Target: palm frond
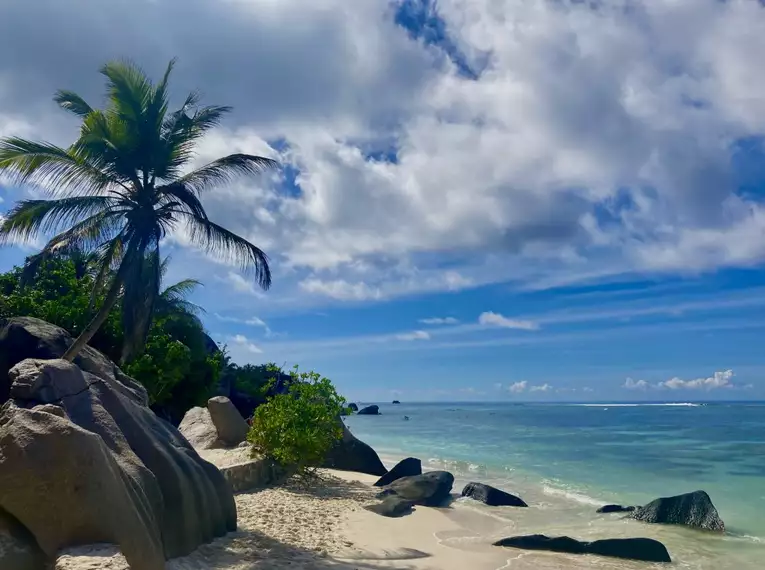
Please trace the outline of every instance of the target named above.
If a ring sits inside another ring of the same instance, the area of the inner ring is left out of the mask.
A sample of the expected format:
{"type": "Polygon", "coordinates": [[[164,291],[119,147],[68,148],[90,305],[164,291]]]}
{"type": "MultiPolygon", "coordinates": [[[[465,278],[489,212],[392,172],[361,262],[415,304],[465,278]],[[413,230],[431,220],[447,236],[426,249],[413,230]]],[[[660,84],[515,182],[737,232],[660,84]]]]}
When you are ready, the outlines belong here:
{"type": "Polygon", "coordinates": [[[38,254],[28,257],[22,270],[21,277],[21,285],[25,286],[33,282],[42,263],[53,258],[68,258],[78,267],[84,268],[93,263],[96,259],[92,251],[109,239],[119,230],[122,213],[110,211],[102,211],[81,221],[65,231],[51,238],[38,254]]]}
{"type": "Polygon", "coordinates": [[[112,111],[119,115],[121,119],[136,124],[140,121],[152,95],[152,86],[144,71],[134,63],[126,60],[115,60],[107,63],[101,68],[101,72],[107,79],[107,91],[112,111]]]}
{"type": "Polygon", "coordinates": [[[71,91],[65,90],[58,90],[54,96],[54,101],[62,108],[80,117],[85,117],[93,111],[90,105],[79,95],[71,91]]]}
{"type": "Polygon", "coordinates": [[[161,297],[166,300],[175,302],[177,301],[181,301],[185,302],[185,298],[192,293],[199,287],[204,285],[198,280],[189,278],[180,281],[165,288],[161,293],[161,297]]]}
{"type": "Polygon", "coordinates": [[[264,171],[278,166],[278,162],[272,159],[248,154],[232,154],[216,160],[180,178],[177,182],[197,194],[209,189],[216,185],[229,183],[237,176],[258,174],[264,171]]]}
{"type": "Polygon", "coordinates": [[[243,272],[253,274],[259,285],[266,290],[271,286],[271,275],[267,255],[259,248],[243,238],[208,219],[195,216],[185,215],[190,232],[191,241],[219,260],[237,265],[243,272]]]}
{"type": "Polygon", "coordinates": [[[0,227],[0,244],[19,239],[25,241],[40,233],[46,234],[53,233],[62,227],[81,222],[83,218],[92,216],[105,211],[112,212],[117,203],[114,198],[107,196],[79,196],[53,200],[26,200],[18,202],[10,211],[0,227]]]}
{"type": "Polygon", "coordinates": [[[179,174],[181,167],[193,158],[196,142],[209,130],[219,124],[225,114],[231,111],[231,107],[223,106],[208,106],[197,109],[190,116],[185,105],[181,110],[173,114],[173,120],[164,130],[162,137],[162,169],[157,169],[157,178],[166,180],[176,178],[179,174]]]}
{"type": "Polygon", "coordinates": [[[0,138],[0,171],[10,176],[13,183],[20,185],[32,184],[62,195],[89,195],[101,192],[113,185],[120,184],[118,180],[104,172],[78,153],[76,148],[64,149],[49,143],[31,141],[17,137],[0,138]]]}
{"type": "Polygon", "coordinates": [[[167,185],[158,187],[156,190],[161,197],[159,202],[164,205],[173,201],[177,202],[181,209],[188,212],[189,214],[203,218],[208,218],[203,206],[196,194],[183,184],[178,182],[167,185]]]}

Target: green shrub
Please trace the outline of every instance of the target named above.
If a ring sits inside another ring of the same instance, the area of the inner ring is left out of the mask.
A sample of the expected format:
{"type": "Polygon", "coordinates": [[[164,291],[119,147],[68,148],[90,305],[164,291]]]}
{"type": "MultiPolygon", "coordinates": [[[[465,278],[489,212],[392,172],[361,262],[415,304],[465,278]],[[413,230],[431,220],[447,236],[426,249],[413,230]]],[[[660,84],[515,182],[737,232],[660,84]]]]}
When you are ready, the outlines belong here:
{"type": "Polygon", "coordinates": [[[252,446],[253,453],[271,458],[301,475],[313,475],[315,467],[321,465],[331,447],[342,437],[343,431],[339,417],[345,406],[345,399],[338,395],[331,381],[315,372],[299,372],[297,365],[291,375],[294,379],[287,393],[275,395],[255,410],[248,439],[252,446]]]}

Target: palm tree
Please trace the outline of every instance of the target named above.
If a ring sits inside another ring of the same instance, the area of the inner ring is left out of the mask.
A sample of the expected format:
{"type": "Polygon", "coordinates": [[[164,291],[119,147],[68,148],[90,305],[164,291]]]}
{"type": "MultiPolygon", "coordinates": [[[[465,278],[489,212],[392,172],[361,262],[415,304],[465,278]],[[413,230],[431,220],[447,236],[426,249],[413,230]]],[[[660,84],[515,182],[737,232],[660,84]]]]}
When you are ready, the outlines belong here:
{"type": "MultiPolygon", "coordinates": [[[[193,328],[204,329],[203,325],[198,315],[205,313],[203,308],[191,302],[186,298],[197,288],[203,284],[195,279],[185,279],[166,287],[157,296],[145,327],[141,320],[144,316],[145,306],[141,301],[141,294],[135,295],[136,299],[131,301],[123,298],[121,306],[122,312],[122,319],[125,330],[121,360],[125,362],[129,362],[142,351],[145,345],[152,320],[156,317],[170,319],[183,322],[193,328]]],[[[170,259],[169,255],[161,263],[159,268],[160,284],[164,282],[170,259]]],[[[154,261],[152,257],[147,257],[145,263],[150,266],[154,261]]],[[[150,283],[146,281],[142,283],[147,289],[150,283]]],[[[153,269],[147,269],[146,273],[152,274],[153,269]]]]}
{"type": "Polygon", "coordinates": [[[58,91],[53,100],[82,120],[79,138],[67,148],[15,137],[0,139],[0,172],[10,176],[16,184],[32,184],[48,191],[52,199],[19,201],[0,226],[0,243],[29,239],[41,234],[55,234],[42,249],[42,254],[64,253],[75,248],[94,254],[97,266],[94,288],[107,291],[100,309],[62,357],[71,361],[103,323],[120,295],[132,310],[124,323],[126,334],[145,339],[160,289],[160,240],[183,225],[191,241],[219,259],[237,264],[243,272],[251,273],[262,288],[268,289],[272,280],[266,254],[250,242],[210,220],[199,198],[202,193],[239,175],[255,174],[277,165],[272,159],[246,154],[231,154],[185,174],[184,170],[194,156],[195,143],[231,109],[223,106],[199,106],[199,94],[191,92],[177,111],[169,112],[168,83],[174,64],[171,60],[160,82],[153,84],[141,69],[128,62],[112,61],[101,68],[107,84],[107,107],[103,110],[94,109],[72,91],[58,91]]]}

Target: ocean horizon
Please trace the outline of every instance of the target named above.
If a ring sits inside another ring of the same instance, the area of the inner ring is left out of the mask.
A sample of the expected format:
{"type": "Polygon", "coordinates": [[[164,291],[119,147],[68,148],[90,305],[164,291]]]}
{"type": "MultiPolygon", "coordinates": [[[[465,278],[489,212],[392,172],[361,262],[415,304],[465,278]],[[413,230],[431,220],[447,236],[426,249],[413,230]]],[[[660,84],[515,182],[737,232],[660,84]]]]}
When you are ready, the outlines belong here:
{"type": "MultiPolygon", "coordinates": [[[[461,517],[472,534],[449,538],[452,547],[519,534],[566,535],[585,540],[614,537],[643,536],[661,539],[670,550],[677,567],[692,569],[727,569],[756,568],[765,555],[765,413],[765,402],[716,401],[630,402],[583,401],[579,402],[426,402],[379,403],[381,416],[349,416],[345,422],[355,435],[375,448],[388,466],[405,456],[419,457],[426,469],[447,469],[457,477],[453,492],[458,494],[468,481],[486,482],[520,496],[530,505],[530,509],[488,508],[465,499],[457,500],[450,516],[461,517]],[[706,490],[726,524],[726,534],[719,535],[673,526],[643,524],[617,515],[598,515],[594,511],[604,504],[642,505],[656,498],[700,490],[706,490]]],[[[567,560],[567,568],[631,568],[628,562],[615,564],[587,558],[567,560]]],[[[508,567],[513,568],[544,568],[555,563],[546,555],[532,554],[508,567]]]]}

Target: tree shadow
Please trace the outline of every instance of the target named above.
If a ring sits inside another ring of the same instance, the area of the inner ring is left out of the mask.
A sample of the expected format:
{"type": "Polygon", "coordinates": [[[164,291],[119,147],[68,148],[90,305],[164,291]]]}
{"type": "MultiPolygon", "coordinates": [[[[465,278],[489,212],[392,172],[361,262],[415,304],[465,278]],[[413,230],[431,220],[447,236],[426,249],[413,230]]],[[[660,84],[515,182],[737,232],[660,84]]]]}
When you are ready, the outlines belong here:
{"type": "Polygon", "coordinates": [[[247,570],[274,569],[284,567],[294,570],[379,570],[391,567],[384,562],[399,561],[396,567],[402,570],[413,569],[406,561],[420,558],[429,557],[427,553],[411,549],[399,549],[378,554],[359,550],[335,555],[322,554],[282,542],[257,531],[245,530],[231,533],[199,548],[191,555],[169,561],[165,570],[247,570]]]}
{"type": "Polygon", "coordinates": [[[367,502],[374,501],[379,490],[359,481],[348,481],[329,474],[318,474],[316,478],[304,479],[290,478],[279,487],[293,494],[326,500],[343,499],[350,499],[359,502],[367,502]]]}

